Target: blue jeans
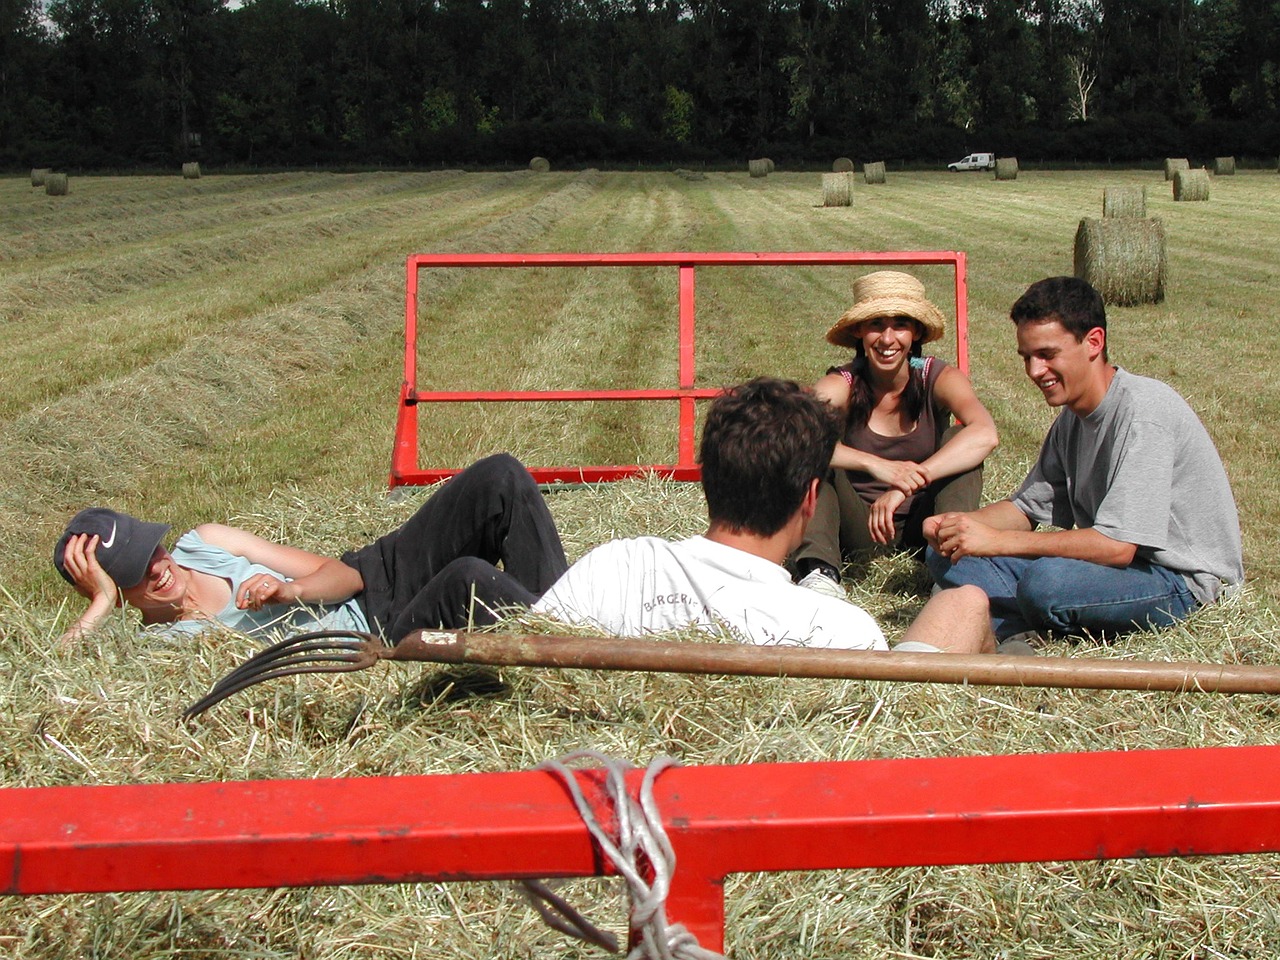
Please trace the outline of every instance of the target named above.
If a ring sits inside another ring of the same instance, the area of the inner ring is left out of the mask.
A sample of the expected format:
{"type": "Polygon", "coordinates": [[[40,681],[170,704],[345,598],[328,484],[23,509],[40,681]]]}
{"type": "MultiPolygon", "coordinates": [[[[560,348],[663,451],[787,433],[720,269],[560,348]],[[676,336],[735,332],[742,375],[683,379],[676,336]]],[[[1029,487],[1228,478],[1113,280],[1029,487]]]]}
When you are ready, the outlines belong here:
{"type": "Polygon", "coordinates": [[[973,583],[989,597],[993,629],[998,639],[1029,630],[1045,630],[1067,635],[1121,633],[1149,627],[1166,626],[1185,618],[1200,606],[1181,575],[1162,566],[1139,560],[1125,568],[1116,568],[1081,560],[1051,557],[1028,559],[1005,557],[966,557],[953,564],[930,547],[926,554],[926,564],[936,583],[945,588],[973,583]]]}

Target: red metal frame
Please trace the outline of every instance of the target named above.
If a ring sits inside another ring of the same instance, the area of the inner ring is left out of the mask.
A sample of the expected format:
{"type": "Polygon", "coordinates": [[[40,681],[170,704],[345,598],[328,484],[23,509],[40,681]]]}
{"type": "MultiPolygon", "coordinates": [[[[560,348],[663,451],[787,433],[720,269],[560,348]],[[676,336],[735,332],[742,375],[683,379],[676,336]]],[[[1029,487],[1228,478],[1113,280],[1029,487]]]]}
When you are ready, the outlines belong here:
{"type": "MultiPolygon", "coordinates": [[[[685,924],[709,950],[724,948],[724,878],[738,872],[1280,852],[1280,746],[695,767],[667,770],[656,781],[655,798],[678,859],[666,910],[671,921],[685,924]]],[[[583,826],[563,784],[547,772],[351,779],[0,789],[0,869],[5,894],[29,894],[597,876],[613,873],[583,826]]],[[[598,811],[604,809],[602,770],[577,773],[582,789],[598,811]]],[[[634,796],[642,774],[638,770],[627,782],[634,796]]]]}
{"type": "Polygon", "coordinates": [[[418,464],[418,404],[443,402],[602,401],[679,401],[678,456],[676,464],[557,467],[529,467],[539,483],[608,481],[650,472],[681,480],[697,480],[700,476],[694,449],[696,400],[717,396],[719,389],[695,387],[695,273],[698,266],[927,265],[951,265],[954,269],[957,365],[968,374],[968,335],[966,255],[962,252],[925,251],[921,252],[735,253],[467,254],[418,254],[407,257],[404,374],[400,393],[389,486],[430,484],[458,473],[458,469],[423,469],[418,464]],[[417,386],[418,316],[418,273],[425,268],[490,267],[617,267],[676,267],[678,271],[678,386],[671,389],[504,391],[421,391],[417,386]]]}

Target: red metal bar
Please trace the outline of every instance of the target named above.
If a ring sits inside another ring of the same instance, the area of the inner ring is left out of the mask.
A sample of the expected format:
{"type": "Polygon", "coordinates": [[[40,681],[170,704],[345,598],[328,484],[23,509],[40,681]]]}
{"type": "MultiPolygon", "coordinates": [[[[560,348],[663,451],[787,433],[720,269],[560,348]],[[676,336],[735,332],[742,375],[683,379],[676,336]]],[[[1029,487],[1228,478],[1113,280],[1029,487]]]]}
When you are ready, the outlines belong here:
{"type": "Polygon", "coordinates": [[[695,459],[696,401],[717,395],[718,389],[696,389],[695,310],[695,271],[698,266],[788,265],[795,266],[877,264],[952,265],[956,279],[957,363],[961,370],[968,372],[967,300],[964,253],[948,251],[899,252],[720,252],[477,254],[414,254],[406,259],[405,381],[401,391],[389,482],[391,486],[431,483],[458,473],[458,468],[428,469],[418,468],[418,407],[419,403],[623,400],[678,402],[677,457],[675,465],[626,465],[595,467],[530,467],[530,472],[538,482],[549,483],[591,475],[594,481],[615,480],[648,471],[677,479],[698,479],[701,475],[695,459]],[[423,268],[478,267],[678,267],[678,390],[426,391],[417,390],[416,363],[418,343],[418,270],[423,268]]]}
{"type": "MultiPolygon", "coordinates": [[[[723,880],[735,872],[1280,852],[1280,746],[1252,747],[681,768],[667,771],[656,781],[655,798],[678,857],[667,916],[686,925],[708,949],[723,949],[723,880]]],[[[0,789],[0,873],[8,894],[255,887],[602,875],[608,872],[561,784],[550,773],[518,773],[233,783],[0,789]]],[[[584,792],[600,808],[600,771],[578,773],[584,792]]],[[[640,771],[628,780],[632,791],[639,789],[640,771]]]]}

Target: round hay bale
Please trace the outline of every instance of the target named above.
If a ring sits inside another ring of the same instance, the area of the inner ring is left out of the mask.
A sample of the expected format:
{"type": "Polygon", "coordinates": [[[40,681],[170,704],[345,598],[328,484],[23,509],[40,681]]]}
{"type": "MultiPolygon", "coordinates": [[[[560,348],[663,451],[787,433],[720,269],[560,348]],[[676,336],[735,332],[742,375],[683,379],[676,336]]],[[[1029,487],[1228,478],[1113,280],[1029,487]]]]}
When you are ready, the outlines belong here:
{"type": "Polygon", "coordinates": [[[996,159],[995,180],[1016,180],[1018,173],[1018,162],[1016,158],[1008,157],[1002,157],[996,159]]]}
{"type": "Polygon", "coordinates": [[[763,158],[763,162],[767,165],[767,173],[772,174],[775,170],[775,165],[773,161],[769,158],[763,158]]]}
{"type": "Polygon", "coordinates": [[[52,196],[63,196],[67,195],[69,191],[68,178],[65,173],[48,173],[45,178],[45,184],[46,194],[52,196]]]}
{"type": "Polygon", "coordinates": [[[1166,275],[1166,245],[1162,221],[1158,218],[1140,219],[1134,218],[1086,219],[1081,220],[1075,237],[1074,258],[1074,274],[1089,283],[1101,294],[1105,303],[1122,306],[1161,302],[1164,298],[1166,275]]]}
{"type": "Polygon", "coordinates": [[[200,179],[201,175],[201,170],[198,162],[184,162],[182,165],[182,175],[184,179],[200,179]]]}
{"type": "Polygon", "coordinates": [[[764,159],[751,159],[748,164],[749,175],[753,178],[760,178],[765,177],[769,174],[770,170],[771,161],[764,159]]]}
{"type": "Polygon", "coordinates": [[[1216,176],[1231,176],[1235,175],[1236,169],[1236,162],[1233,155],[1228,157],[1215,157],[1213,165],[1213,174],[1216,176]]]}
{"type": "Polygon", "coordinates": [[[884,162],[870,162],[864,164],[863,170],[865,183],[870,184],[885,184],[885,166],[884,162]]]}
{"type": "Polygon", "coordinates": [[[1146,218],[1146,190],[1145,185],[1104,186],[1103,199],[1103,218],[1146,218]]]}
{"type": "Polygon", "coordinates": [[[550,171],[551,165],[549,160],[540,156],[536,156],[531,159],[529,166],[530,170],[539,173],[545,173],[550,171]]]}
{"type": "Polygon", "coordinates": [[[837,172],[822,175],[823,207],[851,206],[852,186],[852,177],[850,172],[837,172]]]}
{"type": "Polygon", "coordinates": [[[1173,200],[1178,201],[1208,201],[1210,194],[1210,183],[1208,171],[1202,168],[1194,170],[1179,170],[1175,172],[1173,183],[1173,200]]]}
{"type": "Polygon", "coordinates": [[[45,186],[47,176],[52,172],[51,168],[32,168],[31,173],[31,183],[32,187],[38,187],[45,186]]]}
{"type": "Polygon", "coordinates": [[[853,172],[855,168],[854,162],[849,157],[839,157],[833,162],[832,171],[836,173],[844,173],[853,172]]]}
{"type": "Polygon", "coordinates": [[[1177,171],[1189,169],[1189,161],[1185,158],[1166,158],[1164,161],[1164,169],[1165,181],[1172,181],[1177,171]]]}

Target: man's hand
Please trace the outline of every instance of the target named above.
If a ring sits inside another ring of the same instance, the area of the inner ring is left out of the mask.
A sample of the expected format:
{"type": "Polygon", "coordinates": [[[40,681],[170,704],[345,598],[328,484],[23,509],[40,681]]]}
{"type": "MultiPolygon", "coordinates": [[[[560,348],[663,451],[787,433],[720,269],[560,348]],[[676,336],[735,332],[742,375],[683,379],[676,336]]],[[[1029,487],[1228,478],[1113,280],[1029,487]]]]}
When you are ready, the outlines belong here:
{"type": "Polygon", "coordinates": [[[927,518],[923,527],[925,538],[938,553],[953,563],[966,556],[997,556],[1002,554],[1000,543],[1002,531],[977,520],[973,515],[964,513],[947,513],[927,518]]]}
{"type": "Polygon", "coordinates": [[[895,533],[894,512],[906,500],[906,495],[898,489],[890,489],[883,494],[871,505],[868,525],[871,537],[874,542],[884,544],[892,543],[895,533]]]}

